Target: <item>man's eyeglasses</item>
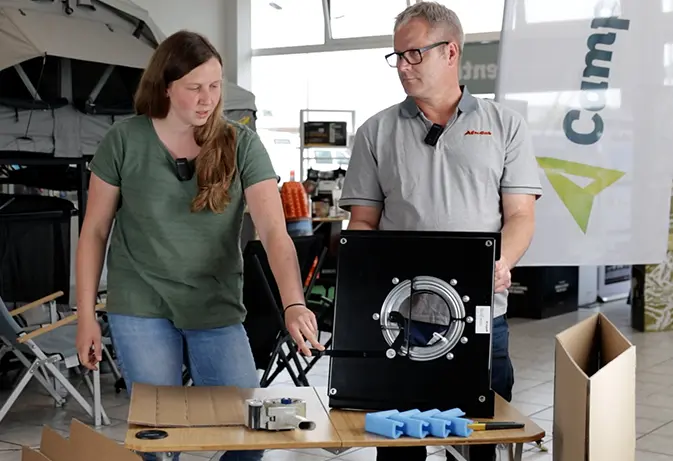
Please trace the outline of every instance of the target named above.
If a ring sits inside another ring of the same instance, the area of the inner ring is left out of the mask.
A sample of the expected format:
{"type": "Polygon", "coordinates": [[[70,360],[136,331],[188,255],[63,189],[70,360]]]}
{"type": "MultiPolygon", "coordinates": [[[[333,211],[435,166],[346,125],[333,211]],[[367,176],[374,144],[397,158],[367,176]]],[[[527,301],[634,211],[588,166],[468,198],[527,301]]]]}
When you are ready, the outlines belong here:
{"type": "Polygon", "coordinates": [[[442,45],[449,44],[449,41],[442,41],[417,49],[411,49],[401,52],[393,52],[385,56],[386,60],[390,67],[397,67],[400,59],[402,58],[407,61],[411,65],[417,65],[421,63],[423,54],[424,53],[429,50],[442,45]]]}

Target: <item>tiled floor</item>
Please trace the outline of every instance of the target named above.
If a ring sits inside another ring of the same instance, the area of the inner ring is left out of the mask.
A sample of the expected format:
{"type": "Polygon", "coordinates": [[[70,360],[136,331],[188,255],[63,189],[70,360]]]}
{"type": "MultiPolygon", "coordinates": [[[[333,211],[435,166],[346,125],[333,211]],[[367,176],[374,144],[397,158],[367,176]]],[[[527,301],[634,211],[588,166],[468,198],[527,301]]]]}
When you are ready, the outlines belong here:
{"type": "MultiPolygon", "coordinates": [[[[621,303],[600,307],[637,347],[637,461],[673,461],[673,332],[643,334],[632,331],[629,325],[629,308],[621,303]]],[[[537,321],[518,319],[510,319],[511,330],[510,349],[516,372],[515,396],[513,402],[521,412],[531,416],[548,433],[543,445],[547,451],[542,451],[532,445],[525,446],[524,460],[551,461],[553,448],[552,420],[553,416],[553,363],[554,335],[592,313],[595,309],[582,309],[577,313],[537,321]]],[[[19,461],[21,444],[38,446],[41,425],[46,424],[66,435],[70,419],[74,416],[87,423],[89,419],[75,403],[69,402],[64,409],[56,409],[42,390],[33,385],[30,392],[26,392],[0,424],[0,461],[19,461]]],[[[338,457],[325,450],[269,451],[264,458],[270,460],[320,461],[335,459],[356,461],[375,460],[375,449],[365,448],[347,451],[338,457]]],[[[113,426],[100,429],[105,435],[122,442],[125,433],[125,419],[128,408],[128,399],[125,394],[116,395],[108,378],[103,384],[103,403],[113,422],[113,426]]],[[[323,386],[327,384],[327,359],[322,359],[312,372],[310,377],[312,385],[323,386]]],[[[218,453],[201,453],[184,454],[180,459],[188,461],[218,460],[218,453]]],[[[434,461],[445,458],[435,450],[431,450],[428,459],[434,461]]],[[[281,377],[275,384],[289,384],[281,377]]],[[[1,403],[8,395],[0,393],[1,403]]]]}

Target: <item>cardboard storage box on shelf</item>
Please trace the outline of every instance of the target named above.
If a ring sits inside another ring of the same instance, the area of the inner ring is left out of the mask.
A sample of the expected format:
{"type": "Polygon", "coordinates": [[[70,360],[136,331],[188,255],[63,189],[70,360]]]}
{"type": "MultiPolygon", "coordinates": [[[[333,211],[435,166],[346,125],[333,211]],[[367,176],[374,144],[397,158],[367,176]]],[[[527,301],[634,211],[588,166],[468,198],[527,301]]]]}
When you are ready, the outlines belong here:
{"type": "Polygon", "coordinates": [[[125,448],[121,445],[97,432],[85,424],[76,420],[72,420],[69,439],[65,438],[45,425],[43,428],[39,450],[23,446],[21,461],[142,461],[140,456],[125,448]]]}
{"type": "Polygon", "coordinates": [[[553,443],[553,461],[634,461],[636,436],[635,421],[635,393],[636,353],[635,347],[604,314],[596,314],[567,329],[556,336],[555,357],[553,443]]]}

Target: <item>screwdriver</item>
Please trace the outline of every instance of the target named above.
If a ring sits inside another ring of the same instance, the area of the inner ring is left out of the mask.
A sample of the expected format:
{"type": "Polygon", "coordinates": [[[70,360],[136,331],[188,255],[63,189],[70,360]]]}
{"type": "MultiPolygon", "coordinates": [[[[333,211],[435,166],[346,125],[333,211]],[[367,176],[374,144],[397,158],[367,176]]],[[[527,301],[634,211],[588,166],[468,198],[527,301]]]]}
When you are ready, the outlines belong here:
{"type": "Polygon", "coordinates": [[[476,422],[474,423],[468,424],[468,428],[476,431],[491,430],[517,429],[524,428],[525,424],[516,422],[488,422],[482,423],[476,422]]]}

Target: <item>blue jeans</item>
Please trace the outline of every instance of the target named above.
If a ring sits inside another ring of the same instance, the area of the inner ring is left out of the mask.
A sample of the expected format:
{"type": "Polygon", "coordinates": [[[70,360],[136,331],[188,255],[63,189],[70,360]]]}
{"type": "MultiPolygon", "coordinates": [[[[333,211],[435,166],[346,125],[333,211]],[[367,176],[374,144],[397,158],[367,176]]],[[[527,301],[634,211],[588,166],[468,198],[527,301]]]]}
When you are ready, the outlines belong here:
{"type": "MultiPolygon", "coordinates": [[[[129,395],[134,382],[156,385],[182,386],[182,367],[185,359],[195,386],[236,386],[246,388],[259,387],[259,381],[247,335],[243,326],[239,324],[222,328],[203,330],[178,330],[168,319],[146,318],[108,314],[111,334],[118,360],[129,395]]],[[[262,459],[264,451],[227,451],[219,461],[258,461],[262,459]]],[[[156,454],[144,454],[144,461],[156,461],[156,454]]],[[[178,460],[177,453],[173,459],[178,460]]]]}
{"type": "MultiPolygon", "coordinates": [[[[492,336],[492,356],[491,379],[491,388],[507,401],[511,401],[514,381],[514,370],[509,355],[509,329],[506,314],[493,319],[492,336]]],[[[426,447],[378,447],[376,461],[417,461],[426,460],[427,454],[426,447]]],[[[471,445],[469,449],[470,461],[495,461],[496,451],[496,445],[471,445]]],[[[446,461],[455,459],[448,452],[446,461]]]]}

